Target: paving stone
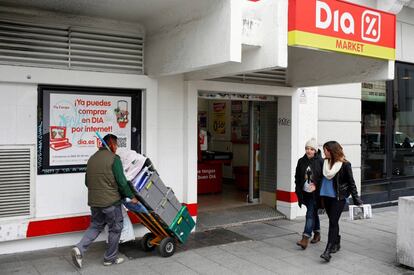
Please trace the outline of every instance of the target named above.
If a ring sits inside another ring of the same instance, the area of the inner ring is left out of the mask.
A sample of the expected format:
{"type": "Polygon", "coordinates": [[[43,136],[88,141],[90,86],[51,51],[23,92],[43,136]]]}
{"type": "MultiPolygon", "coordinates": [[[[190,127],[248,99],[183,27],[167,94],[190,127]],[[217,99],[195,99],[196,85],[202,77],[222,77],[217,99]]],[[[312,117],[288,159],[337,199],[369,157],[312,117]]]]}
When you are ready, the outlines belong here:
{"type": "Polygon", "coordinates": [[[245,225],[228,228],[228,230],[230,230],[246,237],[256,240],[262,240],[268,238],[286,235],[291,234],[295,234],[296,232],[268,224],[264,223],[253,223],[249,224],[245,224],[245,225]]]}
{"type": "Polygon", "coordinates": [[[190,251],[185,253],[181,253],[173,258],[178,262],[200,274],[237,274],[228,269],[224,266],[214,262],[192,251],[190,251]]]}
{"type": "Polygon", "coordinates": [[[239,274],[258,274],[256,273],[265,274],[272,274],[272,272],[254,263],[247,261],[228,252],[222,249],[220,253],[211,254],[207,256],[208,259],[219,264],[224,266],[229,269],[239,274]]]}
{"type": "Polygon", "coordinates": [[[321,216],[321,227],[322,241],[316,244],[310,244],[307,249],[303,250],[295,244],[300,239],[305,222],[303,218],[294,221],[282,220],[276,220],[240,225],[223,229],[211,230],[192,234],[187,245],[179,246],[176,254],[169,258],[162,258],[155,252],[142,252],[139,246],[139,240],[120,245],[120,256],[127,258],[125,263],[108,267],[103,266],[103,256],[105,249],[105,242],[94,243],[84,257],[84,267],[80,270],[74,267],[71,260],[70,251],[71,247],[0,256],[0,274],[89,274],[93,275],[116,274],[271,274],[355,274],[359,275],[370,274],[414,274],[414,270],[396,264],[396,222],[398,209],[394,207],[387,210],[382,210],[373,209],[374,213],[373,218],[369,220],[348,221],[346,212],[340,222],[340,233],[342,237],[342,243],[341,250],[332,256],[331,262],[327,263],[319,257],[326,245],[328,229],[328,220],[325,215],[321,216]]]}
{"type": "MultiPolygon", "coordinates": [[[[29,263],[33,266],[34,266],[37,271],[41,274],[56,274],[56,270],[59,270],[59,274],[76,274],[77,270],[75,266],[70,262],[62,256],[60,257],[54,257],[34,260],[29,263]]],[[[28,262],[27,264],[23,264],[25,265],[29,264],[28,262]]]]}
{"type": "Polygon", "coordinates": [[[26,264],[27,265],[12,265],[9,263],[6,265],[0,264],[0,274],[4,274],[23,275],[32,275],[36,274],[36,275],[40,274],[35,268],[34,266],[26,264]]]}
{"type": "Polygon", "coordinates": [[[197,274],[195,271],[179,263],[175,262],[168,262],[170,263],[165,263],[153,265],[150,266],[151,269],[160,274],[192,274],[197,274]]]}

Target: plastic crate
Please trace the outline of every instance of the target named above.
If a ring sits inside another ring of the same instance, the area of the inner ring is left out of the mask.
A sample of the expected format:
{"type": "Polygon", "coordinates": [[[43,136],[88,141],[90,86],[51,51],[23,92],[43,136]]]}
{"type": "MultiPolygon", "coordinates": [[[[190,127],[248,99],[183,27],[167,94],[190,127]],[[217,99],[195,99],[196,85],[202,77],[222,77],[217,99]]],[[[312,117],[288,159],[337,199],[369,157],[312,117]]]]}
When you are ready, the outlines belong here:
{"type": "Polygon", "coordinates": [[[162,180],[159,177],[157,173],[153,173],[149,179],[138,192],[138,197],[141,202],[150,210],[154,212],[167,227],[172,223],[178,212],[182,206],[175,196],[175,195],[171,188],[166,187],[162,180]]]}
{"type": "Polygon", "coordinates": [[[161,182],[157,173],[153,173],[151,176],[142,187],[138,192],[138,196],[141,202],[142,203],[150,210],[154,210],[165,196],[168,190],[166,186],[161,182]]]}
{"type": "Polygon", "coordinates": [[[146,166],[132,181],[132,183],[136,191],[139,192],[145,185],[150,179],[154,173],[150,171],[149,170],[146,166]]]}
{"type": "Polygon", "coordinates": [[[195,222],[189,213],[187,208],[186,206],[182,206],[182,207],[172,223],[169,227],[169,228],[181,243],[185,243],[187,240],[191,232],[195,226],[195,222]]]}
{"type": "Polygon", "coordinates": [[[165,196],[159,203],[155,209],[153,210],[156,215],[168,226],[172,224],[175,218],[181,209],[182,207],[181,203],[178,201],[172,189],[168,187],[168,190],[165,196]]]}

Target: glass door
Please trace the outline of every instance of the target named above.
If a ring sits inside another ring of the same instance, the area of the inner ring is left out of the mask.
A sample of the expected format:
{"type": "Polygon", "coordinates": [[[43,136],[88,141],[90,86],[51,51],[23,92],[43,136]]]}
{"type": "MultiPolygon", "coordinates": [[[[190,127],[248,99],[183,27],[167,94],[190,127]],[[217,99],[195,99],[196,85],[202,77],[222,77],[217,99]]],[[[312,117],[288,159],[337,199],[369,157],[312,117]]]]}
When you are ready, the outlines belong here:
{"type": "Polygon", "coordinates": [[[260,102],[249,102],[249,120],[250,124],[249,147],[249,202],[259,202],[260,194],[260,184],[259,180],[260,172],[260,113],[260,102]]]}

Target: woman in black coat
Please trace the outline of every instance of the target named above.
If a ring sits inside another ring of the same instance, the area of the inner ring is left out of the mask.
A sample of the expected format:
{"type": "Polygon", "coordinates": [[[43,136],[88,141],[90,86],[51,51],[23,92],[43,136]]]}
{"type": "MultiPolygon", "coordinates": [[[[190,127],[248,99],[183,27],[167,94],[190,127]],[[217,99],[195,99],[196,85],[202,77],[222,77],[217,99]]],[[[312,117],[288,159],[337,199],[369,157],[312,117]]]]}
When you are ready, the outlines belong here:
{"type": "Polygon", "coordinates": [[[323,177],[320,192],[321,201],[324,206],[329,219],[329,227],[328,242],[325,250],[321,257],[322,258],[329,262],[331,258],[331,253],[337,252],[340,248],[339,220],[345,205],[345,200],[351,195],[355,204],[358,205],[362,205],[361,199],[359,198],[352,171],[351,163],[346,160],[343,151],[342,147],[337,141],[329,141],[324,144],[323,147],[325,158],[323,166],[323,177]]]}
{"type": "Polygon", "coordinates": [[[314,235],[310,243],[316,243],[320,241],[320,223],[318,213],[318,202],[319,198],[318,191],[319,191],[322,178],[322,168],[323,160],[321,157],[320,150],[317,149],[317,141],[312,137],[305,145],[305,155],[299,159],[296,167],[295,180],[295,192],[298,198],[299,207],[305,205],[307,209],[306,216],[306,220],[303,234],[301,240],[297,242],[297,245],[302,247],[305,250],[309,243],[309,239],[314,235]]]}

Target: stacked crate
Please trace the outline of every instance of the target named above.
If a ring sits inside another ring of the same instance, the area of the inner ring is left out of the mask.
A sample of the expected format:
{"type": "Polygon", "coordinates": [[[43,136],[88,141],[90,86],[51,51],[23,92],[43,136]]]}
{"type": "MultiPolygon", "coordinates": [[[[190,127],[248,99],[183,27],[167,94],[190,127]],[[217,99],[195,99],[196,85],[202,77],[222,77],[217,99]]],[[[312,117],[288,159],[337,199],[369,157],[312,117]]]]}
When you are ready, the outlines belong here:
{"type": "Polygon", "coordinates": [[[149,169],[143,169],[137,177],[132,182],[141,203],[157,217],[160,222],[173,233],[180,242],[184,243],[188,237],[195,225],[195,223],[188,211],[186,206],[182,206],[176,197],[172,189],[166,186],[159,176],[157,172],[149,169]]]}

